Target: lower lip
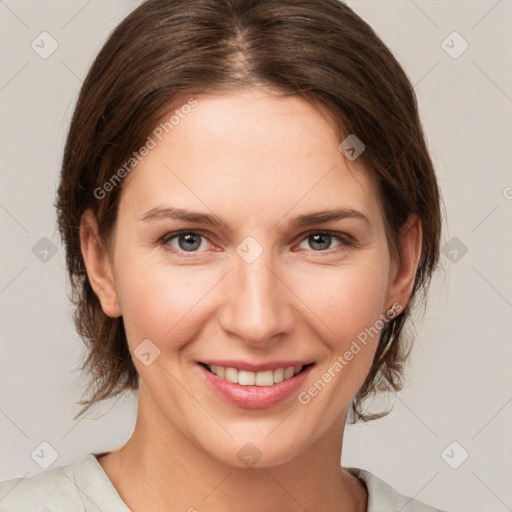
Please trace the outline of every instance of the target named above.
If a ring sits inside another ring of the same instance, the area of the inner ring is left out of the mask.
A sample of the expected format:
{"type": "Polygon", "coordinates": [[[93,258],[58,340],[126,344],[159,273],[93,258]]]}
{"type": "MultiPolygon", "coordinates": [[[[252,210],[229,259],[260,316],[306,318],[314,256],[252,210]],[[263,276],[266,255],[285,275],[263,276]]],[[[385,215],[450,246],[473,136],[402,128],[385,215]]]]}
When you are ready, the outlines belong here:
{"type": "Polygon", "coordinates": [[[213,374],[200,364],[197,365],[200,371],[210,386],[223,398],[235,406],[248,409],[260,409],[272,407],[278,404],[296,392],[302,385],[312,369],[314,365],[309,366],[297,375],[271,386],[244,386],[230,382],[213,374]]]}

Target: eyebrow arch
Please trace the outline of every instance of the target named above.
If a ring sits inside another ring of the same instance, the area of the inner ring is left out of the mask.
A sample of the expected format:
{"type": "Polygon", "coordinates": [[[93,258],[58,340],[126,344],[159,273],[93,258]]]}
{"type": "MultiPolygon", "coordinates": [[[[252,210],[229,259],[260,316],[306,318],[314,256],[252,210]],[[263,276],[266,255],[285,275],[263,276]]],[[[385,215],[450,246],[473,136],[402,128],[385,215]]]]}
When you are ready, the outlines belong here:
{"type": "MultiPolygon", "coordinates": [[[[221,218],[214,214],[213,215],[197,212],[195,212],[180,208],[166,207],[158,206],[148,211],[141,216],[140,220],[144,222],[161,219],[179,219],[194,223],[200,223],[214,227],[226,229],[232,231],[231,229],[221,218]]],[[[350,208],[338,208],[336,209],[313,212],[301,215],[290,220],[288,224],[289,228],[296,228],[321,223],[349,218],[362,220],[371,229],[371,223],[369,218],[363,213],[357,210],[350,208]]]]}
{"type": "Polygon", "coordinates": [[[314,224],[321,223],[349,218],[362,220],[370,229],[372,225],[369,217],[360,211],[350,208],[336,208],[338,209],[314,212],[302,215],[290,220],[289,225],[291,227],[302,227],[314,224]]]}

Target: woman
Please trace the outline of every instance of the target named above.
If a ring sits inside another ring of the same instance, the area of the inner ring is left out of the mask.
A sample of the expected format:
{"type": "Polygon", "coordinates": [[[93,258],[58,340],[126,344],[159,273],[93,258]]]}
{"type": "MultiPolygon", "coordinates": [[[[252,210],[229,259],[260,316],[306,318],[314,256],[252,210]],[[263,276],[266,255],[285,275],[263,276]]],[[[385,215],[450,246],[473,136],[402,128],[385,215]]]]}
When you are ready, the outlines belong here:
{"type": "Polygon", "coordinates": [[[380,510],[434,511],[438,510],[402,496],[370,471],[340,466],[345,422],[380,418],[363,410],[364,400],[379,391],[398,391],[409,346],[403,330],[419,292],[425,292],[437,264],[441,226],[440,195],[418,115],[414,91],[402,68],[371,28],[350,9],[336,0],[147,0],[117,27],[96,59],[81,90],[68,135],[56,205],[76,307],[75,323],[90,350],[83,368],[91,373],[91,385],[80,416],[97,402],[131,389],[139,389],[136,427],[129,441],[111,452],[86,455],[74,465],[49,469],[34,477],[3,482],[1,510],[265,511],[286,510],[373,512],[380,510]]]}

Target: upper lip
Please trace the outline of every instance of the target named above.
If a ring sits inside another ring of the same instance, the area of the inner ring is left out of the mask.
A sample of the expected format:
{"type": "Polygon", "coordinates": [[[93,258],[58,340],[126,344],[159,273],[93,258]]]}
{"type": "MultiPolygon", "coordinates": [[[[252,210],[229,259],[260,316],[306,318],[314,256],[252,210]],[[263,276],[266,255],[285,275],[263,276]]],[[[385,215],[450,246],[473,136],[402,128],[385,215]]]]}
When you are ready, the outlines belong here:
{"type": "Polygon", "coordinates": [[[256,364],[244,361],[226,360],[202,360],[197,362],[213,366],[219,366],[227,368],[229,367],[252,372],[260,372],[268,370],[274,370],[279,368],[283,368],[305,366],[314,362],[311,360],[279,360],[269,361],[264,363],[256,364]]]}

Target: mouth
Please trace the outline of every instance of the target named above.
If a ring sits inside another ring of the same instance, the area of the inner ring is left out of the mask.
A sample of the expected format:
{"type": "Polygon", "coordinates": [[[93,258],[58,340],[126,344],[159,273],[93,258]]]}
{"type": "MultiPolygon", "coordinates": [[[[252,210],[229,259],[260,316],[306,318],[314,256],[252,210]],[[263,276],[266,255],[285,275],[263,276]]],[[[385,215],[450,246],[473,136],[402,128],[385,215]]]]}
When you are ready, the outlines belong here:
{"type": "Polygon", "coordinates": [[[293,366],[285,366],[273,368],[261,371],[253,371],[241,369],[231,366],[223,366],[210,364],[199,362],[198,364],[205,368],[209,372],[214,375],[233,384],[237,384],[241,386],[251,386],[270,387],[292,378],[304,372],[315,364],[314,362],[306,364],[293,366]]]}
{"type": "MultiPolygon", "coordinates": [[[[222,366],[198,361],[196,367],[208,388],[214,392],[221,399],[239,408],[248,409],[267,409],[282,403],[291,398],[304,384],[315,363],[307,363],[303,365],[290,366],[270,365],[275,367],[269,369],[269,364],[265,365],[267,369],[260,371],[254,371],[239,369],[234,366],[222,366]]],[[[247,363],[237,363],[246,367],[251,366],[247,363]]]]}

